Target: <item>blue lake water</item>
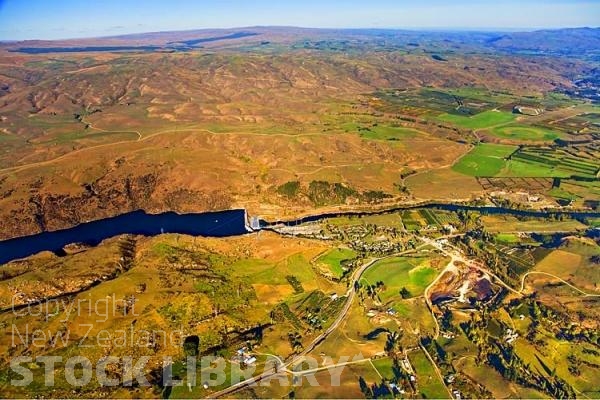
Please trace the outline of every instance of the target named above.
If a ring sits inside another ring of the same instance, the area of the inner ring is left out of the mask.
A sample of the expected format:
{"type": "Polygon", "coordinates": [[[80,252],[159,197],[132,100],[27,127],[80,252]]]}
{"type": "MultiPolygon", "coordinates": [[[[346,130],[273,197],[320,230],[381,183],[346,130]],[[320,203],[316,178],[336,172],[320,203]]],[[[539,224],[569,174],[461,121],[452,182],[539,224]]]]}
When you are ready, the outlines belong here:
{"type": "Polygon", "coordinates": [[[179,214],[171,212],[153,215],[140,211],[131,212],[118,216],[81,224],[69,229],[47,232],[29,236],[12,239],[0,242],[0,264],[32,255],[44,251],[60,252],[64,246],[73,243],[83,243],[91,245],[96,245],[108,238],[123,234],[135,234],[153,236],[163,233],[177,233],[198,236],[205,236],[220,237],[241,235],[248,232],[245,225],[245,210],[232,210],[212,213],[186,214],[179,214]]]}
{"type": "MultiPolygon", "coordinates": [[[[60,252],[64,246],[73,243],[81,243],[96,245],[108,238],[123,234],[154,236],[163,233],[176,233],[197,236],[225,237],[242,235],[248,233],[245,210],[231,210],[227,211],[191,214],[179,214],[172,212],[157,214],[148,214],[143,211],[136,211],[114,217],[81,224],[72,228],[16,238],[0,242],[0,264],[32,255],[44,251],[60,252]]],[[[319,214],[295,220],[271,222],[261,221],[261,228],[269,229],[275,225],[282,224],[289,226],[343,216],[362,216],[397,212],[408,209],[437,209],[454,212],[461,211],[473,211],[485,214],[503,214],[524,217],[544,218],[559,215],[580,220],[587,218],[600,218],[600,212],[536,211],[516,210],[498,207],[482,207],[448,204],[430,204],[410,207],[399,207],[382,211],[368,212],[347,212],[319,214]]]]}

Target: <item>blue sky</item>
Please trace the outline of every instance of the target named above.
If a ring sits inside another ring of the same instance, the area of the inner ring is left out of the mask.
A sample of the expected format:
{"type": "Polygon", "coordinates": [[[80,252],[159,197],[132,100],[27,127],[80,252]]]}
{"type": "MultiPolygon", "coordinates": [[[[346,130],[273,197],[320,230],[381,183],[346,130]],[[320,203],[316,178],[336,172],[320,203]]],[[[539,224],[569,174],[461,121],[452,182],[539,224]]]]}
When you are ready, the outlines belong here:
{"type": "Polygon", "coordinates": [[[422,28],[493,29],[530,29],[600,25],[600,0],[346,0],[211,0],[168,0],[164,1],[152,0],[0,0],[0,40],[48,39],[102,36],[139,32],[267,25],[301,26],[305,27],[398,28],[418,29],[422,28]]]}

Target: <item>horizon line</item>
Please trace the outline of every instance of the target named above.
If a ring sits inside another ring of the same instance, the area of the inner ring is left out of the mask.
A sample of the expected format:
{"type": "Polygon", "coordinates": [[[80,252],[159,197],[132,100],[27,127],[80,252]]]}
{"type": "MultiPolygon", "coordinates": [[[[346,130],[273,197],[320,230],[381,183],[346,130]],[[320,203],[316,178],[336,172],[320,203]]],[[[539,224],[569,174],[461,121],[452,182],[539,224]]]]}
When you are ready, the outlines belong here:
{"type": "Polygon", "coordinates": [[[234,30],[253,29],[297,29],[308,30],[341,31],[357,30],[359,31],[380,30],[412,32],[461,32],[466,33],[470,32],[477,33],[525,33],[539,31],[553,31],[579,29],[600,29],[600,26],[574,26],[552,27],[447,27],[344,27],[314,27],[283,25],[255,25],[251,26],[215,27],[165,30],[153,30],[94,36],[86,36],[68,37],[48,39],[40,38],[14,39],[0,39],[0,43],[14,43],[30,41],[58,41],[98,39],[119,38],[136,35],[170,33],[181,33],[199,31],[234,30]]]}

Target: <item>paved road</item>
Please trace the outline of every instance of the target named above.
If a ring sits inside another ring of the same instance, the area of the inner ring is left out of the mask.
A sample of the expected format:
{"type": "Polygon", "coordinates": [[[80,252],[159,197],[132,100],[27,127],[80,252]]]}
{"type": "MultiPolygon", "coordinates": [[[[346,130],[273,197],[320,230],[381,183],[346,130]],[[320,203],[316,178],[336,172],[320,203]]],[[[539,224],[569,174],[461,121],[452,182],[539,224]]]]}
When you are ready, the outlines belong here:
{"type": "Polygon", "coordinates": [[[253,377],[222,390],[211,394],[209,398],[218,398],[233,394],[237,391],[247,387],[258,383],[263,380],[269,380],[279,376],[285,376],[289,367],[298,362],[304,357],[311,352],[327,339],[328,336],[336,330],[346,317],[351,307],[356,294],[354,287],[354,282],[358,281],[364,272],[378,261],[388,258],[395,257],[414,252],[419,247],[399,253],[388,256],[374,259],[364,264],[354,272],[350,281],[350,286],[346,294],[347,299],[340,313],[331,326],[317,337],[300,353],[296,355],[290,360],[278,367],[276,371],[253,377]]]}
{"type": "MultiPolygon", "coordinates": [[[[451,268],[456,261],[460,261],[471,267],[479,270],[494,278],[503,286],[514,293],[521,294],[522,290],[518,291],[508,285],[499,277],[476,261],[468,259],[458,248],[447,243],[443,245],[436,240],[424,237],[418,237],[424,244],[413,249],[388,256],[374,259],[366,263],[353,273],[350,286],[346,294],[347,299],[340,313],[331,326],[317,337],[301,352],[285,363],[281,362],[276,371],[260,375],[241,382],[231,386],[221,391],[211,394],[210,398],[216,398],[226,396],[232,394],[241,389],[258,383],[263,380],[269,380],[280,376],[284,376],[290,371],[289,367],[300,361],[327,339],[329,335],[335,331],[344,320],[350,310],[356,294],[354,287],[354,282],[358,281],[367,269],[382,259],[399,256],[413,252],[421,247],[429,245],[437,249],[445,255],[451,257],[452,261],[447,266],[426,289],[424,295],[434,319],[437,323],[429,297],[428,292],[440,278],[447,269],[451,268]]],[[[425,352],[436,369],[436,371],[443,383],[443,378],[437,366],[426,350],[425,352]]],[[[581,291],[575,287],[573,288],[588,296],[594,296],[581,291]]],[[[439,335],[439,324],[436,330],[436,336],[439,335]]],[[[522,285],[524,280],[528,274],[523,277],[522,285]]],[[[448,392],[449,388],[445,385],[448,392]]]]}

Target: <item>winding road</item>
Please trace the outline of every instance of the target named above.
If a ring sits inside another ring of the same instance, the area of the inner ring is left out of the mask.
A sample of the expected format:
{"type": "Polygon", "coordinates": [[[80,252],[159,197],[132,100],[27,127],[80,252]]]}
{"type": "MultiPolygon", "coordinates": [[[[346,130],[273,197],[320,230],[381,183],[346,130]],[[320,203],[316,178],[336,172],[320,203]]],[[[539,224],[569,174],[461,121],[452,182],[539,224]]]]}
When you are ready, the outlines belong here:
{"type": "MultiPolygon", "coordinates": [[[[217,398],[230,395],[242,389],[255,384],[263,380],[269,380],[278,376],[282,376],[290,372],[289,367],[299,362],[307,355],[313,351],[333,333],[345,319],[352,305],[357,292],[354,288],[354,282],[358,281],[364,272],[380,260],[412,253],[418,249],[417,248],[383,257],[372,259],[364,264],[352,274],[351,283],[346,293],[346,301],[341,311],[336,319],[331,326],[314,339],[304,350],[293,357],[285,363],[280,363],[280,367],[277,368],[277,371],[269,372],[245,380],[220,391],[211,394],[210,398],[217,398]]],[[[306,374],[308,371],[297,371],[293,374],[306,374]]],[[[322,369],[333,368],[335,366],[330,365],[322,369]]],[[[338,364],[340,366],[355,362],[338,364]]]]}
{"type": "MultiPolygon", "coordinates": [[[[586,297],[600,297],[600,295],[590,294],[585,292],[556,276],[542,272],[532,271],[522,276],[521,289],[517,290],[505,283],[502,279],[474,260],[467,259],[460,250],[448,243],[443,244],[436,240],[423,237],[418,237],[424,244],[413,249],[387,256],[373,259],[364,264],[352,274],[351,284],[346,293],[346,301],[339,315],[329,328],[324,331],[299,353],[286,362],[274,356],[279,362],[279,366],[276,371],[266,373],[245,380],[220,391],[211,394],[210,398],[217,398],[230,395],[242,389],[256,384],[263,380],[270,380],[276,377],[288,374],[297,375],[303,375],[307,373],[335,367],[335,364],[311,370],[301,371],[294,371],[289,368],[299,362],[307,355],[311,353],[333,333],[345,319],[351,308],[357,292],[354,288],[354,283],[359,281],[366,270],[379,261],[388,258],[395,257],[411,253],[424,246],[431,246],[437,249],[443,254],[451,258],[449,264],[444,268],[424,291],[425,300],[436,324],[436,332],[434,338],[440,337],[440,326],[434,313],[429,293],[446,271],[456,268],[455,263],[460,262],[487,274],[508,290],[516,294],[523,295],[524,283],[528,275],[539,274],[550,276],[563,282],[586,297]]],[[[422,348],[435,369],[443,383],[441,372],[426,350],[422,348]]],[[[452,395],[445,383],[444,385],[452,398],[452,395]]],[[[353,362],[339,364],[339,366],[347,365],[353,362]]]]}

